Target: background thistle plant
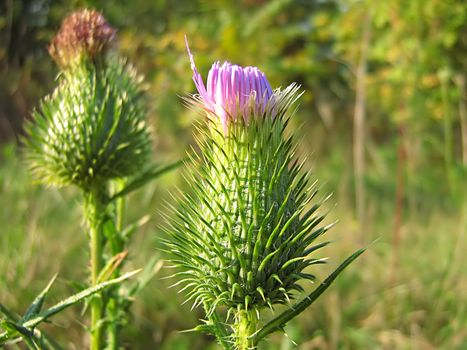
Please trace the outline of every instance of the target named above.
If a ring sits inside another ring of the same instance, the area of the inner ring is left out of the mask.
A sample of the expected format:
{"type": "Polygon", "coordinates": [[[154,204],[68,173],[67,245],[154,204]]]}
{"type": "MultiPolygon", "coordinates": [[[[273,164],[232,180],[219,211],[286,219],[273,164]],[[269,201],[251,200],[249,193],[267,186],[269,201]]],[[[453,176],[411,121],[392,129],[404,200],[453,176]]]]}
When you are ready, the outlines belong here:
{"type": "MultiPolygon", "coordinates": [[[[170,238],[166,244],[173,257],[172,262],[182,270],[175,274],[194,307],[202,305],[205,309],[207,320],[205,325],[199,328],[215,335],[224,348],[255,349],[260,339],[255,337],[261,330],[261,310],[280,304],[289,304],[297,292],[305,291],[300,282],[314,280],[315,276],[306,270],[309,266],[324,263],[323,259],[315,257],[314,253],[329,242],[313,243],[331,226],[322,226],[323,215],[317,213],[320,203],[316,198],[317,190],[314,183],[310,184],[306,173],[302,172],[302,163],[296,160],[295,145],[292,137],[286,135],[285,130],[296,101],[300,96],[299,87],[293,84],[284,90],[272,90],[264,74],[254,67],[244,68],[226,63],[221,66],[216,62],[209,73],[206,89],[190,54],[195,81],[199,94],[192,99],[193,104],[201,107],[209,114],[208,126],[201,126],[198,142],[200,156],[193,155],[195,165],[188,179],[193,188],[193,194],[184,194],[175,220],[168,231],[170,238]],[[226,310],[225,319],[221,319],[219,310],[226,310]]],[[[273,330],[283,327],[282,323],[273,330]]]]}
{"type": "MultiPolygon", "coordinates": [[[[131,234],[139,225],[134,223],[124,228],[125,196],[154,178],[177,166],[177,162],[161,167],[150,164],[151,138],[145,115],[142,80],[131,66],[110,50],[115,40],[115,31],[98,11],[82,10],[74,13],[64,20],[61,28],[49,47],[49,52],[61,69],[56,90],[42,102],[39,109],[33,113],[33,121],[27,125],[25,156],[36,179],[40,182],[53,186],[75,185],[81,189],[83,197],[83,209],[90,246],[90,283],[93,288],[109,279],[119,278],[127,254],[127,248],[131,234]]],[[[133,296],[155,272],[153,268],[156,260],[148,262],[148,273],[131,288],[125,289],[115,285],[104,293],[96,293],[91,301],[91,349],[117,349],[119,345],[119,331],[124,322],[133,296]]]]}

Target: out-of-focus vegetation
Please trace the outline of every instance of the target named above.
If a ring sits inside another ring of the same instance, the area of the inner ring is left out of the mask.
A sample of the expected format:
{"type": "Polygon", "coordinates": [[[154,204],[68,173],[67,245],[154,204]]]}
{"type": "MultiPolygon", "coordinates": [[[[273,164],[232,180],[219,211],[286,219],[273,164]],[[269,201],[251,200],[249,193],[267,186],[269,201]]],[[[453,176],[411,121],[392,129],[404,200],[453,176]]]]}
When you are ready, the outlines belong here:
{"type": "MultiPolygon", "coordinates": [[[[256,65],[266,73],[273,87],[297,81],[306,91],[292,125],[298,131],[301,152],[309,157],[309,166],[326,191],[335,193],[330,202],[338,204],[329,216],[340,221],[331,234],[336,240],[325,252],[331,257],[329,271],[343,256],[361,246],[376,241],[362,259],[347,270],[322,300],[290,325],[287,337],[274,336],[268,348],[289,349],[295,340],[304,349],[467,349],[467,117],[467,4],[461,0],[323,1],[319,0],[165,1],[160,0],[102,1],[3,0],[0,4],[0,136],[2,144],[0,158],[0,301],[21,312],[57,270],[61,277],[54,291],[56,299],[72,293],[76,287],[72,282],[85,276],[86,246],[81,234],[77,193],[71,189],[59,191],[34,185],[21,160],[18,138],[24,121],[40,98],[52,90],[57,71],[47,54],[46,46],[66,14],[79,7],[92,7],[102,11],[110,23],[119,29],[120,49],[146,78],[150,121],[155,131],[154,159],[181,159],[192,142],[193,125],[201,116],[183,106],[180,96],[194,91],[183,35],[187,34],[200,71],[205,74],[214,60],[226,60],[243,65],[256,65]]],[[[184,299],[160,277],[169,272],[163,270],[138,299],[125,339],[129,349],[198,349],[215,348],[210,339],[198,334],[177,332],[195,326],[198,315],[189,311],[189,305],[180,306],[184,299]]],[[[133,196],[129,204],[129,215],[136,219],[143,213],[151,216],[150,222],[141,230],[131,254],[134,268],[158,253],[161,217],[176,185],[188,188],[178,170],[133,196]]],[[[50,330],[67,348],[84,348],[80,310],[75,308],[56,319],[50,330]]]]}

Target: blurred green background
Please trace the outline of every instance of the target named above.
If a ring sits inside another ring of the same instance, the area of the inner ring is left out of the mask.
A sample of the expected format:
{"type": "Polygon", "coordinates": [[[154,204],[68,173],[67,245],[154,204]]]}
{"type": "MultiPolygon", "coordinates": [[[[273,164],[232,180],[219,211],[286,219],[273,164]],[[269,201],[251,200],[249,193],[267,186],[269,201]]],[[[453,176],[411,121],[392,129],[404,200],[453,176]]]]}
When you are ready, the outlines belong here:
{"type": "MultiPolygon", "coordinates": [[[[330,262],[317,274],[324,278],[350,251],[371,244],[369,251],[346,271],[320,301],[287,326],[287,336],[276,334],[263,349],[293,349],[296,341],[299,349],[467,349],[467,124],[467,3],[462,0],[399,0],[363,1],[289,0],[193,1],[134,0],[130,1],[1,0],[0,13],[0,302],[21,313],[56,271],[60,273],[49,302],[55,302],[75,291],[74,280],[84,280],[87,275],[87,247],[81,224],[79,194],[72,187],[61,190],[34,185],[22,161],[20,139],[23,123],[41,98],[52,91],[58,71],[45,50],[64,16],[76,8],[91,7],[100,10],[118,30],[120,52],[136,65],[147,82],[148,117],[155,133],[154,160],[170,161],[182,158],[193,143],[193,124],[203,119],[201,115],[184,107],[181,97],[195,91],[183,38],[186,33],[200,71],[205,77],[213,60],[226,60],[243,65],[255,65],[265,72],[274,88],[297,82],[306,90],[290,129],[296,131],[301,155],[308,158],[308,167],[326,192],[335,194],[328,202],[330,211],[328,222],[338,219],[339,223],[327,236],[336,241],[325,250],[330,262]]],[[[125,331],[125,346],[129,349],[216,349],[211,337],[178,331],[192,328],[202,314],[183,304],[183,296],[168,287],[172,282],[160,278],[169,273],[163,268],[133,305],[133,316],[125,331]]],[[[139,267],[157,254],[166,209],[177,187],[188,189],[180,168],[131,196],[128,207],[129,221],[148,214],[151,220],[141,229],[130,251],[131,267],[139,267]]],[[[79,308],[74,308],[57,317],[45,328],[59,339],[67,350],[86,348],[84,319],[79,308]]]]}

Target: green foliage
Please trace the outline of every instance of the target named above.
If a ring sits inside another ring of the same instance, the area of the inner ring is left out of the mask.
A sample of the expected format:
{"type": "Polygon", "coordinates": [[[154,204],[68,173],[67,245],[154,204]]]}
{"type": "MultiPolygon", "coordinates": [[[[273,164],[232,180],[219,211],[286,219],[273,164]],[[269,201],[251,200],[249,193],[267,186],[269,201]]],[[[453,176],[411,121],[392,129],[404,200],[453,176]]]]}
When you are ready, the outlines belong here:
{"type": "MultiPolygon", "coordinates": [[[[45,350],[49,347],[45,344],[52,342],[40,332],[36,332],[36,328],[39,324],[48,320],[49,318],[67,308],[90,297],[95,294],[111,286],[118,284],[127,279],[135,275],[139,270],[131,272],[127,273],[117,278],[105,281],[99,284],[86,289],[70,297],[43,311],[41,311],[47,294],[56,277],[53,277],[44,290],[40,293],[29,307],[21,319],[17,317],[4,306],[0,304],[0,311],[5,317],[5,319],[0,319],[0,325],[6,332],[0,334],[0,345],[4,345],[9,340],[19,337],[23,337],[26,343],[32,349],[38,349],[45,350]]],[[[52,347],[54,350],[56,347],[52,347]]]]}
{"type": "Polygon", "coordinates": [[[183,161],[175,161],[177,162],[170,163],[166,165],[153,165],[143,171],[136,176],[129,179],[123,188],[113,195],[109,200],[112,201],[129,194],[134,191],[138,189],[151,181],[177,168],[182,165],[183,161]]]}
{"type": "Polygon", "coordinates": [[[60,186],[74,184],[85,190],[96,184],[100,184],[111,179],[127,177],[134,174],[146,164],[150,150],[150,139],[144,119],[140,81],[133,68],[118,59],[107,59],[107,64],[101,68],[88,63],[78,66],[71,71],[65,71],[59,78],[59,85],[53,94],[44,100],[39,111],[34,113],[34,121],[28,125],[28,137],[24,140],[27,146],[26,157],[35,176],[45,184],[60,186]]]}

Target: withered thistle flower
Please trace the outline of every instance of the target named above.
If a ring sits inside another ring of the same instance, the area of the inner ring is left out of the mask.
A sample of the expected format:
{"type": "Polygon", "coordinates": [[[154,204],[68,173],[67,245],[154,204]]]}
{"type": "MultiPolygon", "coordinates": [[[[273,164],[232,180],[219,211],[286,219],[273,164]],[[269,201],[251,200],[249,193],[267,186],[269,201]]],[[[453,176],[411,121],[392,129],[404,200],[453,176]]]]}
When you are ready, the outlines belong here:
{"type": "Polygon", "coordinates": [[[309,267],[323,263],[323,259],[315,256],[317,250],[325,246],[329,242],[313,243],[331,226],[320,226],[325,216],[318,213],[321,201],[316,201],[317,190],[314,183],[310,185],[307,174],[302,172],[302,163],[297,161],[293,138],[286,135],[285,130],[295,103],[301,94],[297,85],[293,84],[283,90],[272,90],[265,75],[256,67],[242,67],[228,63],[214,63],[208,74],[207,88],[194,63],[193,57],[188,48],[195,84],[199,93],[191,99],[192,104],[203,109],[207,113],[209,124],[200,127],[200,156],[193,155],[193,168],[188,178],[193,194],[183,194],[177,214],[177,218],[168,229],[169,238],[166,243],[174,265],[181,270],[174,275],[182,278],[176,285],[182,285],[194,307],[203,306],[207,315],[206,324],[199,328],[215,335],[225,349],[254,349],[259,341],[255,336],[260,329],[261,311],[266,308],[274,309],[276,304],[288,304],[303,290],[302,281],[313,281],[315,277],[309,267]],[[221,321],[219,313],[224,309],[226,318],[221,321]]]}
{"type": "Polygon", "coordinates": [[[77,63],[84,59],[92,60],[104,54],[114,41],[116,36],[116,30],[109,25],[101,13],[95,10],[85,9],[75,12],[65,18],[59,31],[50,44],[48,49],[51,56],[61,68],[65,68],[77,63]]]}

